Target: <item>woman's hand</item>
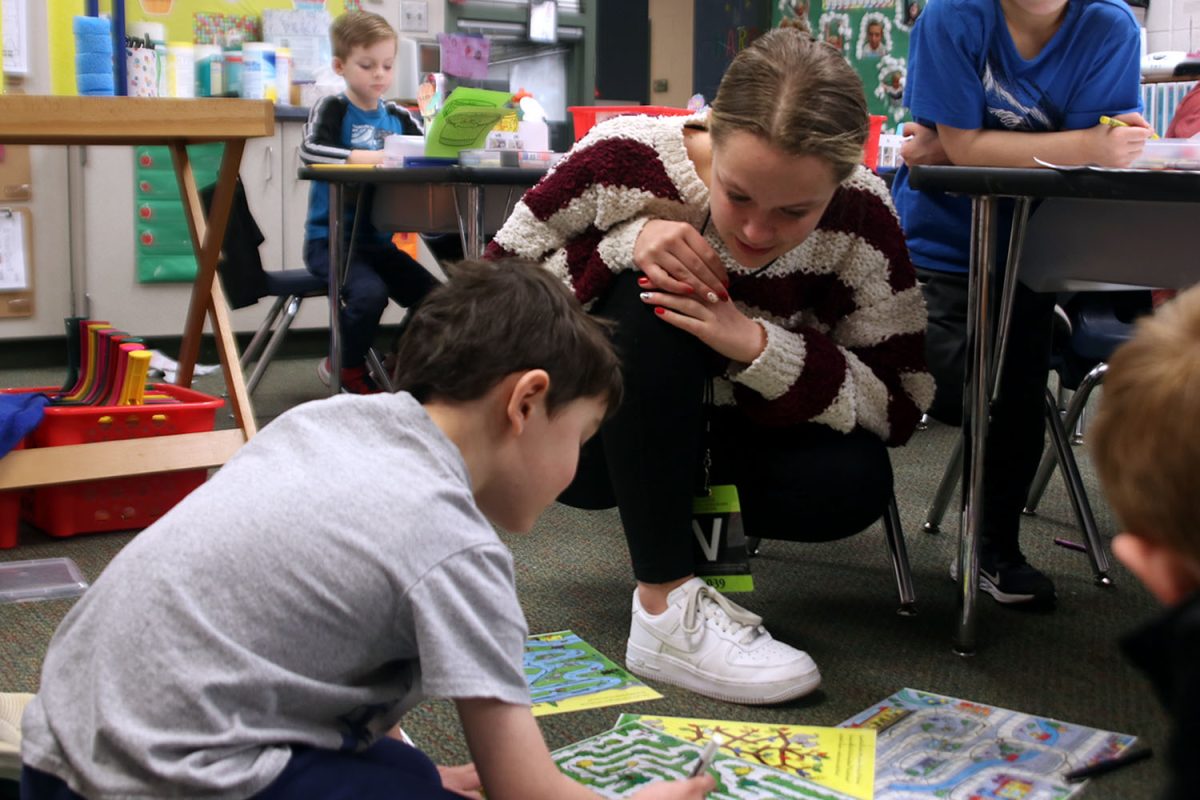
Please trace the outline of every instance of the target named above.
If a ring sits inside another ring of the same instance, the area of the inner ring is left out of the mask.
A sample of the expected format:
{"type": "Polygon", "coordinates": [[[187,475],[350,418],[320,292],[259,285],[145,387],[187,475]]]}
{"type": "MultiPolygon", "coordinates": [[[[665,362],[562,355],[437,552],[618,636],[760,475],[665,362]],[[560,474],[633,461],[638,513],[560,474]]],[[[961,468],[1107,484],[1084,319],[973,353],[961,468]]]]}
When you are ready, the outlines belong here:
{"type": "Polygon", "coordinates": [[[639,295],[645,304],[655,307],[654,311],[664,321],[695,336],[715,351],[735,362],[749,364],[762,353],[767,341],[765,329],[755,321],[747,317],[731,302],[705,303],[691,297],[665,292],[648,291],[639,295]]]}
{"type": "Polygon", "coordinates": [[[634,247],[634,263],[646,276],[648,283],[642,285],[676,294],[697,296],[712,304],[728,299],[727,289],[728,280],[724,265],[716,252],[699,231],[687,223],[662,220],[649,220],[639,234],[634,247]]]}
{"type": "Polygon", "coordinates": [[[952,163],[945,151],[936,129],[910,122],[905,124],[902,129],[903,136],[908,137],[901,147],[900,153],[905,162],[910,165],[947,165],[952,163]]]}
{"type": "Polygon", "coordinates": [[[478,800],[483,797],[481,782],[473,762],[464,765],[448,766],[437,765],[437,769],[441,778],[443,787],[448,791],[461,796],[478,800]]]}
{"type": "Polygon", "coordinates": [[[716,782],[710,774],[706,773],[699,776],[684,780],[666,781],[655,783],[633,795],[633,800],[703,800],[707,794],[716,789],[716,782]]]}

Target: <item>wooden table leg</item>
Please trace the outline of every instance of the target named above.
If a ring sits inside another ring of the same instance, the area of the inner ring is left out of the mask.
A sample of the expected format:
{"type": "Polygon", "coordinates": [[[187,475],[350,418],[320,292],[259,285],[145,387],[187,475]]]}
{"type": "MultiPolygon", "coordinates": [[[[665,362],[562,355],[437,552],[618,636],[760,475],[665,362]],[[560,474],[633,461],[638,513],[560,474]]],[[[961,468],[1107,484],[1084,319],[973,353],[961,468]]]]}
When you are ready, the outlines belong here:
{"type": "Polygon", "coordinates": [[[219,283],[216,269],[230,213],[244,146],[244,139],[224,142],[224,151],[211,206],[206,216],[184,143],[176,143],[170,146],[198,265],[178,360],[178,384],[184,386],[190,385],[199,351],[205,313],[209,315],[235,419],[248,440],[256,431],[256,424],[241,368],[225,299],[219,283]]]}

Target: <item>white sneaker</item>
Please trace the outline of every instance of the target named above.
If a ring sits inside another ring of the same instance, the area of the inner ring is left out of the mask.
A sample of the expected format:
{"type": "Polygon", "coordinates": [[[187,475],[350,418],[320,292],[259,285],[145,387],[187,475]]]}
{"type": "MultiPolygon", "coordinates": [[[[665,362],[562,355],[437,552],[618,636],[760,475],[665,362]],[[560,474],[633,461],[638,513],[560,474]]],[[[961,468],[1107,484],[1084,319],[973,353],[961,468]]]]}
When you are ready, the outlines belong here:
{"type": "Polygon", "coordinates": [[[668,609],[660,615],[650,615],[642,607],[634,590],[632,620],[626,655],[626,668],[641,677],[673,684],[712,698],[743,704],[773,704],[796,698],[815,690],[820,684],[820,674],[813,660],[804,652],[776,640],[761,626],[762,619],[733,603],[696,576],[668,594],[668,609]]]}

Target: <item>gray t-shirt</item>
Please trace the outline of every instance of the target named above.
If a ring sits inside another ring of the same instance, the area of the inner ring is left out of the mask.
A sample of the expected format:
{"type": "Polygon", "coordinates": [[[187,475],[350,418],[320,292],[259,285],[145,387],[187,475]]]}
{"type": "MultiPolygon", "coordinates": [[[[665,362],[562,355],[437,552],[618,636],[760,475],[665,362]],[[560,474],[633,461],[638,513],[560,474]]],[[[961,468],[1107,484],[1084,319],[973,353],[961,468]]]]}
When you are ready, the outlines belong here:
{"type": "Polygon", "coordinates": [[[361,749],[377,739],[424,697],[488,697],[515,704],[531,703],[521,664],[527,626],[516,596],[511,554],[475,505],[465,464],[457,448],[409,394],[346,395],[301,405],[269,424],[209,481],[124,548],[65,618],[45,658],[41,689],[23,717],[23,761],[65,780],[74,791],[89,797],[249,797],[275,780],[290,758],[290,743],[333,749],[361,749]]]}

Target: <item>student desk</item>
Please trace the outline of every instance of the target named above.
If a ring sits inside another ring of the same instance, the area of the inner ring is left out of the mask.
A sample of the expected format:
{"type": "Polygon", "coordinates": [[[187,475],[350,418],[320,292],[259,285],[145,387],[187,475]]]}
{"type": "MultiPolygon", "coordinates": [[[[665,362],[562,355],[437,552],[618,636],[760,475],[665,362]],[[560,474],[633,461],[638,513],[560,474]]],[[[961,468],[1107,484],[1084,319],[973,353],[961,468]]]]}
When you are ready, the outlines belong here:
{"type": "Polygon", "coordinates": [[[976,645],[976,609],[984,450],[989,415],[1011,316],[1011,300],[1017,278],[1037,292],[1140,287],[1184,288],[1200,279],[1200,268],[1194,222],[1200,201],[1200,172],[1129,171],[1026,169],[941,166],[912,166],[909,183],[916,189],[969,195],[972,201],[966,379],[963,415],[962,511],[958,557],[959,590],[954,648],[961,654],[973,653],[976,645]],[[999,304],[994,303],[996,215],[999,197],[1016,199],[1008,260],[999,304]],[[1033,201],[1039,202],[1036,214],[1028,215],[1033,201]]]}
{"type": "Polygon", "coordinates": [[[59,145],[163,145],[170,148],[197,259],[198,270],[183,331],[177,384],[190,387],[206,313],[210,319],[238,429],[17,451],[0,459],[0,490],[140,474],[220,466],[257,430],[241,370],[227,306],[215,272],[246,139],[272,135],[274,127],[273,105],[268,101],[217,99],[190,99],[1,95],[0,100],[0,144],[59,145]],[[186,151],[187,144],[221,142],[225,146],[211,209],[205,214],[186,151]]]}
{"type": "Polygon", "coordinates": [[[341,338],[339,316],[339,292],[345,269],[345,249],[344,213],[345,191],[348,186],[359,187],[359,199],[367,189],[374,191],[371,222],[381,231],[401,231],[425,233],[460,233],[464,255],[468,259],[478,258],[483,254],[485,235],[499,229],[524,191],[544,177],[545,170],[530,168],[481,167],[454,166],[393,168],[348,165],[325,167],[302,167],[297,174],[302,179],[326,181],[329,186],[330,273],[329,280],[331,390],[335,395],[340,389],[341,338]]]}

